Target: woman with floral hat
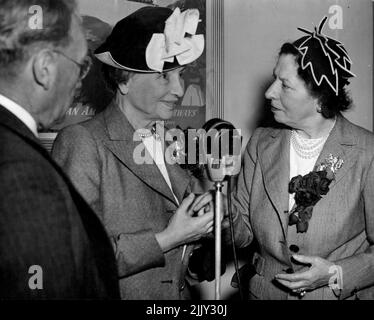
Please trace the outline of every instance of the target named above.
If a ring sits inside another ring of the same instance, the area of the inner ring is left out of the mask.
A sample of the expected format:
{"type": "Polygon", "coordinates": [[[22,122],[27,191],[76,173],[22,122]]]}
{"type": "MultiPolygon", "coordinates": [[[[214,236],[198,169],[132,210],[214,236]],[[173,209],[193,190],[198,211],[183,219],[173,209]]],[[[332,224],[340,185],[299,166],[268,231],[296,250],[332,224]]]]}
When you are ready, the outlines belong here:
{"type": "Polygon", "coordinates": [[[374,299],[374,137],[372,133],[349,122],[341,113],[351,106],[346,90],[349,78],[355,76],[351,71],[351,61],[342,43],[322,34],[325,17],[313,32],[300,28],[307,35],[292,43],[286,43],[282,46],[273,72],[274,80],[264,95],[271,101],[271,109],[275,119],[281,126],[277,128],[260,128],[255,131],[245,151],[243,167],[238,180],[237,190],[233,197],[233,204],[237,214],[236,227],[238,244],[244,246],[255,240],[257,249],[251,262],[254,272],[249,284],[250,297],[254,299],[350,299],[355,298],[374,299]]]}
{"type": "Polygon", "coordinates": [[[185,66],[199,57],[204,49],[204,36],[196,33],[200,13],[195,9],[182,12],[160,7],[144,7],[118,22],[106,40],[95,52],[95,56],[103,63],[106,82],[115,95],[113,101],[105,110],[90,121],[69,127],[60,133],[53,148],[53,156],[66,171],[77,188],[101,218],[113,243],[117,260],[122,299],[189,299],[188,283],[186,279],[187,266],[195,242],[212,231],[213,217],[212,197],[207,193],[195,198],[193,179],[166,155],[167,145],[161,120],[171,119],[177,101],[184,93],[181,75],[185,66]]]}

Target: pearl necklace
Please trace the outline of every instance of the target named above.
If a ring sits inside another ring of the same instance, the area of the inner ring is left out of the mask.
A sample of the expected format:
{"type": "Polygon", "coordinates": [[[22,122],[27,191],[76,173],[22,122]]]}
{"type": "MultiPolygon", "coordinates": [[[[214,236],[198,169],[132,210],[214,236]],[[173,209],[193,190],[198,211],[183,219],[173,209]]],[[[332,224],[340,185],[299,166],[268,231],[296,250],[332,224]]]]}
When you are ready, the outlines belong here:
{"type": "Polygon", "coordinates": [[[328,135],[324,137],[316,139],[307,139],[303,138],[294,130],[292,130],[291,139],[290,139],[293,147],[296,152],[298,156],[304,159],[310,159],[318,157],[322,149],[324,144],[327,139],[328,135]]]}
{"type": "Polygon", "coordinates": [[[153,125],[152,127],[149,131],[149,129],[145,129],[144,128],[145,132],[142,132],[143,128],[142,130],[137,130],[137,134],[143,139],[153,136],[158,140],[160,139],[160,135],[156,132],[156,129],[153,125]]]}

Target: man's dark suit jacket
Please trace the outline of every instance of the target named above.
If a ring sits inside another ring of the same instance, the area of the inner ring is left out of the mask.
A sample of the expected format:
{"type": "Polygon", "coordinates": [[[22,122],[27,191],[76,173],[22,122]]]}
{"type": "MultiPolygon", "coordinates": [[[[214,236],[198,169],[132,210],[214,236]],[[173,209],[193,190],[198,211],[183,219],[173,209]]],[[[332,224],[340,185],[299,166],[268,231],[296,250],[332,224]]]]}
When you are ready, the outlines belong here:
{"type": "Polygon", "coordinates": [[[112,246],[101,224],[96,216],[74,188],[62,171],[40,144],[34,135],[22,122],[6,109],[0,106],[0,299],[119,299],[117,271],[112,246]],[[35,270],[31,266],[40,266],[42,271],[42,289],[30,289],[37,283],[35,270]]]}

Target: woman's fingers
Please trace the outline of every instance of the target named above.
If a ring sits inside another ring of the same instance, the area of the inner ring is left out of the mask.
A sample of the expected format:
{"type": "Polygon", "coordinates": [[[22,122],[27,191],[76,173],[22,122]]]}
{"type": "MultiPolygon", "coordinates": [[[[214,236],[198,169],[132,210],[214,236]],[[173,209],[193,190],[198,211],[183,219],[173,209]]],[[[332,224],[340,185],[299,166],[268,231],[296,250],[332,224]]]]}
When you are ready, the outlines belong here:
{"type": "Polygon", "coordinates": [[[207,192],[197,197],[191,207],[192,211],[197,212],[199,211],[206,206],[211,204],[213,200],[213,198],[210,192],[207,192]]]}
{"type": "Polygon", "coordinates": [[[194,201],[195,197],[196,196],[192,193],[191,193],[185,198],[184,198],[178,209],[183,211],[188,212],[189,207],[191,206],[194,201]]]}
{"type": "Polygon", "coordinates": [[[276,280],[284,286],[292,290],[297,290],[302,288],[306,288],[307,287],[307,283],[304,281],[293,282],[279,279],[276,280]]]}

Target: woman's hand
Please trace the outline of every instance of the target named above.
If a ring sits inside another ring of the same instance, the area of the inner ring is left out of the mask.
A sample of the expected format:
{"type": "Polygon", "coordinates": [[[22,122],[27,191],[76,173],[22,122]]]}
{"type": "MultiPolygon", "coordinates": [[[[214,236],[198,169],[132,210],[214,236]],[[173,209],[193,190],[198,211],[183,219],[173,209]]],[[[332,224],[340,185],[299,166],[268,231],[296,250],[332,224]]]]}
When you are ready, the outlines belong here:
{"type": "Polygon", "coordinates": [[[195,198],[195,194],[191,194],[186,198],[184,199],[180,206],[172,217],[166,229],[156,235],[156,238],[164,252],[168,251],[178,246],[199,240],[202,237],[212,232],[213,228],[214,211],[212,195],[208,192],[195,198]]]}
{"type": "Polygon", "coordinates": [[[328,285],[330,280],[333,275],[333,268],[334,264],[320,257],[299,255],[293,255],[293,259],[308,266],[299,271],[292,274],[279,274],[275,275],[275,279],[284,286],[290,289],[294,292],[299,293],[303,291],[310,291],[323,286],[328,285]]]}

